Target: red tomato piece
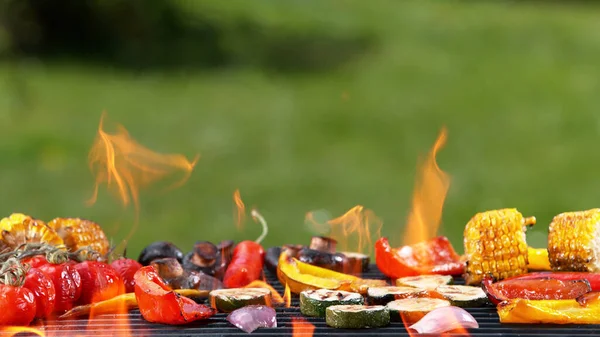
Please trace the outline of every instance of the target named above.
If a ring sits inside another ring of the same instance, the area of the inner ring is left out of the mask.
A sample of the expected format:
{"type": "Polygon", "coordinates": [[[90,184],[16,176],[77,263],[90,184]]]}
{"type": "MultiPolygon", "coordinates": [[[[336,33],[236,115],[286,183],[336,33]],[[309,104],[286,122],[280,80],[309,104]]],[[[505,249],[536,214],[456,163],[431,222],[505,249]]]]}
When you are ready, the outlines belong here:
{"type": "Polygon", "coordinates": [[[47,262],[44,264],[40,264],[38,268],[43,272],[51,279],[54,286],[56,295],[55,308],[54,312],[64,312],[73,308],[74,304],[80,297],[82,288],[81,277],[80,275],[74,267],[75,263],[73,262],[68,262],[60,264],[54,264],[47,262]]]}
{"type": "Polygon", "coordinates": [[[112,262],[111,265],[117,272],[120,276],[125,286],[125,291],[128,293],[134,292],[134,274],[143,266],[135,260],[126,258],[121,258],[112,262]]]}
{"type": "Polygon", "coordinates": [[[51,279],[43,272],[37,268],[31,268],[27,273],[24,285],[23,286],[31,291],[35,297],[36,307],[36,318],[45,318],[50,316],[54,310],[56,299],[56,291],[51,279]]]}
{"type": "Polygon", "coordinates": [[[32,291],[26,288],[19,286],[15,286],[0,284],[0,310],[2,310],[2,314],[0,316],[0,326],[13,325],[25,326],[30,324],[33,320],[36,314],[36,304],[35,297],[32,291]]]}
{"type": "Polygon", "coordinates": [[[81,277],[82,290],[81,295],[78,301],[78,304],[88,304],[110,299],[124,293],[124,286],[120,276],[115,269],[106,263],[94,261],[85,261],[75,265],[75,269],[81,277]]]}

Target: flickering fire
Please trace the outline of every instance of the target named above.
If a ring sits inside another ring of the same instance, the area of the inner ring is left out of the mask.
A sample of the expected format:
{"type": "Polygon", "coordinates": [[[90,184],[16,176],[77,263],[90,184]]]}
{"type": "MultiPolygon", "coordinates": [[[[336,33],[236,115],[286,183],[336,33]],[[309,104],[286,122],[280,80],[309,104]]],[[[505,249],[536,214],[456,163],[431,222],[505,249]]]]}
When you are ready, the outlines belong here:
{"type": "Polygon", "coordinates": [[[233,196],[234,202],[236,206],[237,216],[237,220],[236,224],[238,229],[242,229],[245,218],[245,206],[241,198],[239,189],[235,189],[233,196]]]}
{"type": "Polygon", "coordinates": [[[285,287],[284,294],[283,298],[285,307],[287,308],[291,307],[291,300],[292,298],[290,289],[288,284],[286,283],[285,287]]]}
{"type": "Polygon", "coordinates": [[[291,322],[292,326],[292,336],[295,337],[302,337],[313,336],[315,328],[313,324],[309,322],[305,319],[301,317],[293,317],[291,322]]]}
{"type": "Polygon", "coordinates": [[[6,326],[1,329],[2,335],[8,337],[12,337],[18,335],[16,334],[21,334],[26,333],[36,335],[42,337],[46,337],[46,335],[43,331],[33,327],[15,326],[6,326]]]}
{"type": "Polygon", "coordinates": [[[373,246],[372,238],[381,236],[380,233],[383,222],[376,216],[372,210],[366,209],[361,205],[357,205],[349,210],[343,215],[337,218],[327,221],[326,227],[316,221],[312,212],[307,213],[306,217],[306,221],[313,224],[316,227],[321,228],[325,227],[329,229],[328,236],[337,240],[341,251],[351,251],[365,253],[369,253],[373,246]]]}
{"type": "MultiPolygon", "coordinates": [[[[111,327],[115,337],[131,337],[131,331],[129,321],[128,319],[116,319],[111,327]]],[[[97,331],[103,327],[94,324],[94,320],[102,314],[95,312],[93,306],[89,315],[88,322],[87,331],[92,332],[97,331]]],[[[127,305],[123,300],[116,304],[115,313],[117,315],[123,315],[123,317],[127,317],[129,309],[127,305]]],[[[135,333],[141,333],[139,330],[135,333]]]]}
{"type": "Polygon", "coordinates": [[[445,145],[447,138],[447,131],[444,126],[440,132],[431,150],[425,159],[419,162],[411,210],[405,230],[404,239],[404,244],[413,244],[433,238],[437,233],[441,220],[442,212],[446,195],[450,185],[450,177],[443,171],[439,167],[436,160],[436,156],[439,150],[445,145]]]}
{"type": "Polygon", "coordinates": [[[272,303],[276,305],[281,305],[285,304],[285,301],[281,294],[278,293],[276,289],[275,289],[270,285],[266,282],[261,280],[255,280],[244,287],[247,288],[261,288],[268,289],[271,293],[272,303]]]}

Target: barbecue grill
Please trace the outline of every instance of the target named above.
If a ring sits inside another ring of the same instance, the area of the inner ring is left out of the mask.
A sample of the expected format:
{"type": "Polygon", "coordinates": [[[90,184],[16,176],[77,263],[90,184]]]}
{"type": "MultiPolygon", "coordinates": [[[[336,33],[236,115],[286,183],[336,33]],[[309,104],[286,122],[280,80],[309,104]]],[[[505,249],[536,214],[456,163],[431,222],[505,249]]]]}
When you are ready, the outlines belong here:
{"type": "MultiPolygon", "coordinates": [[[[293,296],[290,308],[277,308],[277,328],[261,328],[249,335],[230,324],[226,319],[227,314],[220,313],[205,321],[196,322],[183,326],[173,326],[163,325],[146,322],[137,310],[132,311],[128,314],[100,316],[90,321],[86,319],[65,320],[49,323],[39,328],[44,331],[47,336],[87,336],[110,337],[129,336],[133,337],[142,336],[172,337],[177,336],[188,337],[213,336],[217,337],[234,336],[292,336],[293,331],[292,324],[292,319],[301,318],[315,326],[314,333],[308,329],[300,327],[296,329],[294,336],[343,336],[347,337],[358,336],[393,336],[398,337],[409,336],[402,322],[392,322],[389,326],[377,329],[350,330],[329,328],[326,324],[324,319],[305,317],[300,313],[298,297],[293,296]]],[[[466,309],[478,320],[480,328],[469,330],[470,335],[474,337],[510,336],[531,337],[583,336],[600,335],[600,325],[540,325],[500,324],[495,307],[466,309]]],[[[284,291],[283,287],[273,274],[266,272],[266,279],[281,295],[284,291]]],[[[371,265],[368,272],[362,275],[366,278],[384,279],[386,277],[378,271],[376,266],[371,265]]],[[[456,277],[455,284],[464,284],[464,280],[456,277]]],[[[19,333],[18,336],[36,336],[28,333],[19,333]]],[[[460,336],[446,333],[444,336],[460,336]]],[[[0,332],[0,336],[7,335],[0,332]]]]}

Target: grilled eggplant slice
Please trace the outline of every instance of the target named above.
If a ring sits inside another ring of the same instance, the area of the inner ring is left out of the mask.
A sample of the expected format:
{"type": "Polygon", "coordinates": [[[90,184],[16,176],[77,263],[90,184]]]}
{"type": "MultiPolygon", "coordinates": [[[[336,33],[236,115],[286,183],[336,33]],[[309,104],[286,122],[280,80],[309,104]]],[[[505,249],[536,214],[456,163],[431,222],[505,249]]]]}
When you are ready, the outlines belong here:
{"type": "Polygon", "coordinates": [[[236,309],[249,305],[271,305],[271,295],[270,290],[263,288],[232,288],[228,289],[212,290],[209,295],[210,302],[212,307],[222,312],[230,312],[236,309]]]}
{"type": "Polygon", "coordinates": [[[143,249],[138,259],[138,262],[145,266],[150,264],[153,260],[165,258],[173,258],[177,259],[180,264],[183,260],[183,254],[181,250],[172,243],[164,241],[161,241],[152,243],[143,249]]]}
{"type": "Polygon", "coordinates": [[[300,309],[303,315],[317,317],[325,317],[325,312],[327,307],[335,305],[348,305],[357,304],[361,305],[364,304],[364,299],[360,294],[351,292],[322,289],[316,290],[305,290],[300,293],[300,309]]]}
{"type": "Polygon", "coordinates": [[[451,305],[449,301],[435,298],[407,298],[389,302],[386,306],[390,313],[390,319],[393,321],[402,321],[406,324],[412,324],[418,321],[429,312],[435,309],[451,305]]]}
{"type": "Polygon", "coordinates": [[[400,278],[396,280],[396,286],[407,286],[419,288],[423,289],[434,290],[442,285],[449,285],[453,283],[453,277],[448,275],[423,275],[419,276],[415,276],[407,277],[400,278]]]}
{"type": "Polygon", "coordinates": [[[335,328],[351,329],[370,328],[375,328],[387,326],[390,322],[390,314],[388,309],[384,306],[346,305],[336,305],[326,308],[326,322],[328,326],[335,328]]]}

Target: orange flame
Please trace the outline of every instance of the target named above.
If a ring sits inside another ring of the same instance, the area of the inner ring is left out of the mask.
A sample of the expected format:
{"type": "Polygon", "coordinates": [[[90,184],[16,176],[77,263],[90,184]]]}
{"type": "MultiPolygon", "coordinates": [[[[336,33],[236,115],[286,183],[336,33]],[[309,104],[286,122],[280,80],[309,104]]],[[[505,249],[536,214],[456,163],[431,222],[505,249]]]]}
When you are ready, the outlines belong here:
{"type": "Polygon", "coordinates": [[[292,324],[292,336],[295,337],[302,337],[313,336],[315,328],[315,326],[302,317],[292,317],[291,326],[292,324]]]}
{"type": "Polygon", "coordinates": [[[236,224],[239,231],[243,228],[243,223],[245,219],[245,206],[241,198],[239,189],[238,189],[234,191],[233,197],[237,212],[237,222],[236,224]]]}
{"type": "MultiPolygon", "coordinates": [[[[128,305],[125,300],[121,300],[117,297],[111,300],[113,303],[111,314],[115,319],[111,327],[113,335],[117,337],[131,337],[128,314],[131,304],[128,305]]],[[[106,313],[96,309],[92,306],[89,314],[87,332],[97,333],[99,329],[105,329],[103,324],[93,324],[93,321],[106,313]]],[[[135,333],[142,333],[141,330],[135,333]]],[[[91,302],[97,302],[95,299],[91,302]]]]}
{"type": "Polygon", "coordinates": [[[424,241],[433,238],[437,233],[440,224],[443,207],[445,199],[450,183],[450,179],[448,175],[440,169],[436,161],[437,152],[445,145],[447,137],[447,132],[445,126],[441,131],[432,149],[426,159],[419,164],[415,188],[413,195],[412,206],[404,236],[405,240],[404,244],[412,244],[424,241]]]}
{"type": "MultiPolygon", "coordinates": [[[[177,172],[183,172],[183,177],[170,187],[175,188],[184,184],[190,176],[199,157],[198,155],[192,162],[179,154],[159,154],[145,147],[132,139],[126,129],[121,125],[117,125],[117,132],[113,134],[105,132],[104,128],[105,111],[100,120],[97,136],[89,153],[89,166],[95,177],[95,185],[93,195],[87,203],[92,206],[97,200],[100,184],[106,183],[109,190],[117,194],[124,206],[134,203],[136,211],[136,216],[139,215],[139,190],[177,172]]],[[[131,232],[135,231],[136,222],[131,232]]]]}
{"type": "Polygon", "coordinates": [[[268,289],[271,293],[272,303],[276,304],[277,305],[283,305],[285,302],[284,298],[270,285],[264,281],[260,280],[255,280],[253,281],[244,287],[247,288],[261,288],[268,289]]]}
{"type": "MultiPolygon", "coordinates": [[[[337,218],[327,221],[329,229],[329,236],[338,241],[342,251],[351,251],[364,253],[367,250],[372,249],[372,237],[375,235],[380,236],[382,221],[376,216],[372,210],[366,209],[361,205],[357,205],[348,211],[343,215],[337,218]],[[374,232],[373,234],[373,228],[376,228],[374,232]]],[[[312,211],[306,215],[306,221],[313,224],[315,228],[324,226],[315,221],[312,211]]]]}
{"type": "Polygon", "coordinates": [[[18,334],[25,333],[34,334],[41,337],[46,337],[46,335],[44,331],[38,329],[33,327],[17,326],[5,326],[7,327],[2,327],[0,330],[1,331],[3,336],[12,337],[17,335],[18,334]]]}
{"type": "Polygon", "coordinates": [[[287,308],[291,307],[291,298],[292,300],[291,291],[289,286],[286,282],[284,293],[284,294],[283,298],[286,309],[287,308]]]}

